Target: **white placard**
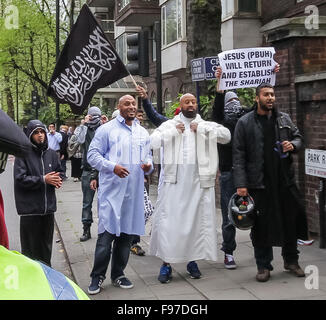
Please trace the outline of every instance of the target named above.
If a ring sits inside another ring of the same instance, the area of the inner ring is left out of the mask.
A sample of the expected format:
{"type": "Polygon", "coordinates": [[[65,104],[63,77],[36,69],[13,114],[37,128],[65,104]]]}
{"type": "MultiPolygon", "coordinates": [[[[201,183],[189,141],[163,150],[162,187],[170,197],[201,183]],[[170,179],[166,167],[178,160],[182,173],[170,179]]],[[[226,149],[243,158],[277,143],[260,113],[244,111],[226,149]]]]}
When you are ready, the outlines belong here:
{"type": "Polygon", "coordinates": [[[224,90],[240,88],[256,87],[263,82],[269,83],[274,86],[275,84],[275,74],[273,71],[277,63],[273,58],[276,50],[272,47],[260,47],[256,48],[249,48],[229,50],[223,52],[218,55],[219,61],[223,72],[221,77],[219,89],[224,90]]]}
{"type": "Polygon", "coordinates": [[[319,177],[326,178],[326,151],[322,150],[310,149],[306,149],[305,152],[305,174],[319,177]]]}

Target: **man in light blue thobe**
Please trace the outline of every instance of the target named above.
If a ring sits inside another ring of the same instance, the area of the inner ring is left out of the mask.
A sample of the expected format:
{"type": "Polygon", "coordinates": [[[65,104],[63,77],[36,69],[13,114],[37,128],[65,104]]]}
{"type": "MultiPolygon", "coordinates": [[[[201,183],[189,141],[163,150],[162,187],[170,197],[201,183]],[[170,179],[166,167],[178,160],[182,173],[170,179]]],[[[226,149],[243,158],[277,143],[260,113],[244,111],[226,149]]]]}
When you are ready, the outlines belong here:
{"type": "Polygon", "coordinates": [[[144,192],[144,172],[148,174],[153,170],[150,149],[150,142],[148,133],[135,119],[137,109],[135,100],[130,94],[120,98],[118,106],[120,113],[116,118],[98,128],[90,145],[87,157],[89,164],[99,171],[98,206],[99,221],[98,226],[98,238],[96,246],[94,265],[91,275],[92,280],[87,292],[91,294],[100,293],[100,286],[104,279],[111,256],[111,246],[113,241],[111,269],[111,278],[113,285],[123,288],[133,288],[132,283],[125,276],[123,272],[128,262],[132,235],[143,235],[145,231],[143,190],[144,192]]]}

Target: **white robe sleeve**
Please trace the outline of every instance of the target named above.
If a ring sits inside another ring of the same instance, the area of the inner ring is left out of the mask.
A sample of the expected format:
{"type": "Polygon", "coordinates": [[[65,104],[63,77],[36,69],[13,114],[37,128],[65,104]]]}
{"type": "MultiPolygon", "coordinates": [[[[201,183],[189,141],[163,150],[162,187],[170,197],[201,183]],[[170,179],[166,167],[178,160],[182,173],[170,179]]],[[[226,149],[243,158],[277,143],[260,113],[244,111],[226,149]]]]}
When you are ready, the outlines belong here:
{"type": "Polygon", "coordinates": [[[215,122],[205,121],[198,123],[198,133],[204,135],[209,134],[209,139],[215,139],[217,143],[224,144],[230,142],[231,138],[231,134],[229,130],[230,129],[228,129],[222,125],[215,122]]]}
{"type": "Polygon", "coordinates": [[[154,130],[154,131],[150,137],[151,143],[151,148],[154,150],[158,149],[165,144],[171,141],[172,141],[173,137],[180,135],[180,132],[176,129],[175,124],[174,122],[166,122],[161,125],[161,126],[154,130]]]}

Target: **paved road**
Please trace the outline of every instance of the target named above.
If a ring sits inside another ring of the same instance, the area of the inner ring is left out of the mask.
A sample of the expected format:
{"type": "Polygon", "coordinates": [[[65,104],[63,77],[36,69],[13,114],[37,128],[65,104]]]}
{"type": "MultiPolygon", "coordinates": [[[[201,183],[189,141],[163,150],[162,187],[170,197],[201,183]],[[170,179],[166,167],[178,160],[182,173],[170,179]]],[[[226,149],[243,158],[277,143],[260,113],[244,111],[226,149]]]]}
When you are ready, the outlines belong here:
{"type": "MultiPolygon", "coordinates": [[[[125,290],[113,287],[110,281],[109,267],[103,289],[100,294],[89,297],[98,300],[110,299],[125,300],[223,300],[227,299],[244,300],[289,299],[326,299],[326,250],[318,248],[318,240],[311,247],[300,247],[301,254],[300,263],[304,270],[309,265],[317,266],[319,272],[318,289],[308,290],[305,286],[305,279],[296,277],[284,271],[280,248],[274,248],[274,259],[273,263],[274,269],[272,273],[271,280],[266,283],[259,283],[255,280],[256,270],[255,261],[253,255],[253,250],[248,231],[238,231],[236,237],[238,246],[235,252],[235,258],[239,268],[235,270],[225,270],[223,263],[224,253],[219,250],[218,254],[219,262],[205,261],[199,261],[198,265],[204,277],[198,280],[190,279],[186,271],[186,263],[172,264],[173,272],[173,280],[167,284],[160,284],[157,279],[161,260],[155,257],[147,255],[143,257],[131,255],[125,272],[134,284],[134,288],[130,290],[125,290]]],[[[58,203],[58,210],[56,218],[67,252],[73,273],[80,287],[86,291],[90,281],[89,275],[93,265],[97,226],[96,200],[94,202],[94,222],[92,226],[92,239],[81,243],[78,238],[82,235],[81,214],[81,202],[82,198],[80,183],[69,179],[57,193],[58,203]]],[[[141,245],[147,252],[150,237],[151,221],[146,225],[146,235],[141,238],[141,245]]],[[[221,212],[217,210],[219,248],[221,243],[221,212]]],[[[155,185],[150,186],[150,196],[154,204],[157,196],[155,185]]]]}
{"type": "MultiPolygon", "coordinates": [[[[317,279],[318,287],[309,290],[305,284],[313,283],[311,277],[306,279],[296,277],[284,271],[280,248],[274,248],[274,269],[270,280],[266,283],[258,283],[255,279],[256,269],[251,242],[247,231],[237,231],[237,249],[234,254],[238,266],[237,270],[226,270],[223,265],[223,253],[219,250],[218,256],[219,262],[205,261],[199,261],[198,265],[203,275],[199,280],[190,279],[186,271],[186,264],[173,264],[173,280],[168,284],[160,284],[157,279],[158,274],[161,263],[160,259],[147,255],[143,257],[131,255],[126,270],[126,274],[135,285],[133,289],[127,290],[113,287],[109,278],[109,270],[101,293],[90,298],[96,300],[200,300],[282,300],[293,299],[316,300],[326,300],[326,249],[319,249],[318,240],[312,246],[299,248],[301,252],[300,261],[301,266],[310,274],[309,266],[313,266],[319,273],[317,279]]],[[[71,178],[64,182],[62,189],[57,190],[58,210],[55,216],[69,261],[73,273],[69,275],[69,266],[65,258],[62,245],[54,242],[53,246],[53,267],[71,277],[74,276],[79,286],[86,291],[90,280],[89,276],[93,264],[94,252],[96,241],[97,226],[96,199],[94,203],[94,223],[92,227],[92,239],[81,243],[78,238],[82,235],[81,214],[81,187],[79,182],[74,182],[71,178]]],[[[12,172],[12,162],[9,162],[5,173],[0,176],[0,187],[4,196],[6,221],[7,219],[11,249],[20,250],[18,229],[19,223],[13,201],[12,172]]],[[[141,245],[147,252],[150,237],[151,221],[146,227],[146,235],[141,238],[141,245]]],[[[156,197],[156,186],[150,186],[150,196],[154,204],[156,197]]],[[[221,226],[221,217],[220,210],[217,210],[218,225],[221,226]]],[[[218,232],[219,246],[221,243],[221,233],[219,227],[218,232]]],[[[58,234],[55,234],[54,240],[58,239],[58,234]]],[[[70,163],[68,163],[68,174],[70,169],[70,163]]]]}

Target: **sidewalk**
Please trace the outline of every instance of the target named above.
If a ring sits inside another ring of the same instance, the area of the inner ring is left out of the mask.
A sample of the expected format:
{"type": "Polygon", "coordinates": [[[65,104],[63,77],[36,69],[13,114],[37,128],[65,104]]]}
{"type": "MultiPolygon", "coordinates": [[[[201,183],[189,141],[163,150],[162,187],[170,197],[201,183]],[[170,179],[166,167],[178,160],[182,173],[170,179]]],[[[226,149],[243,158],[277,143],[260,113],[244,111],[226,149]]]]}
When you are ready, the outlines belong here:
{"type": "MultiPolygon", "coordinates": [[[[318,239],[312,246],[299,246],[300,254],[300,264],[303,269],[310,265],[317,266],[319,274],[318,289],[306,289],[305,282],[311,284],[311,270],[306,270],[310,277],[304,278],[297,278],[283,269],[283,262],[280,248],[274,248],[274,259],[273,263],[274,269],[271,273],[271,279],[266,283],[259,283],[255,280],[256,270],[252,247],[248,231],[237,231],[237,248],[235,252],[235,259],[238,266],[237,270],[226,270],[223,265],[224,253],[219,250],[219,262],[203,261],[197,261],[203,276],[200,280],[191,279],[186,271],[186,264],[172,264],[173,272],[173,280],[167,284],[162,284],[158,282],[157,278],[161,264],[161,260],[155,257],[146,255],[142,257],[131,254],[125,273],[134,284],[134,288],[127,290],[120,289],[112,286],[108,272],[101,293],[89,297],[95,300],[203,300],[280,300],[293,299],[326,300],[326,249],[319,249],[318,239]]],[[[80,182],[74,182],[70,177],[57,192],[58,209],[55,217],[70,264],[74,279],[86,293],[90,280],[90,274],[92,268],[97,235],[97,203],[94,199],[94,222],[91,229],[92,239],[81,243],[79,239],[82,234],[81,213],[82,196],[80,182]]],[[[146,252],[148,251],[150,225],[150,220],[146,228],[146,235],[141,238],[141,245],[146,252]]],[[[219,249],[222,237],[220,229],[221,225],[221,212],[217,209],[219,249]]],[[[155,205],[156,197],[156,186],[152,185],[150,189],[151,200],[155,205]]],[[[70,173],[70,162],[66,171],[70,173]]]]}

